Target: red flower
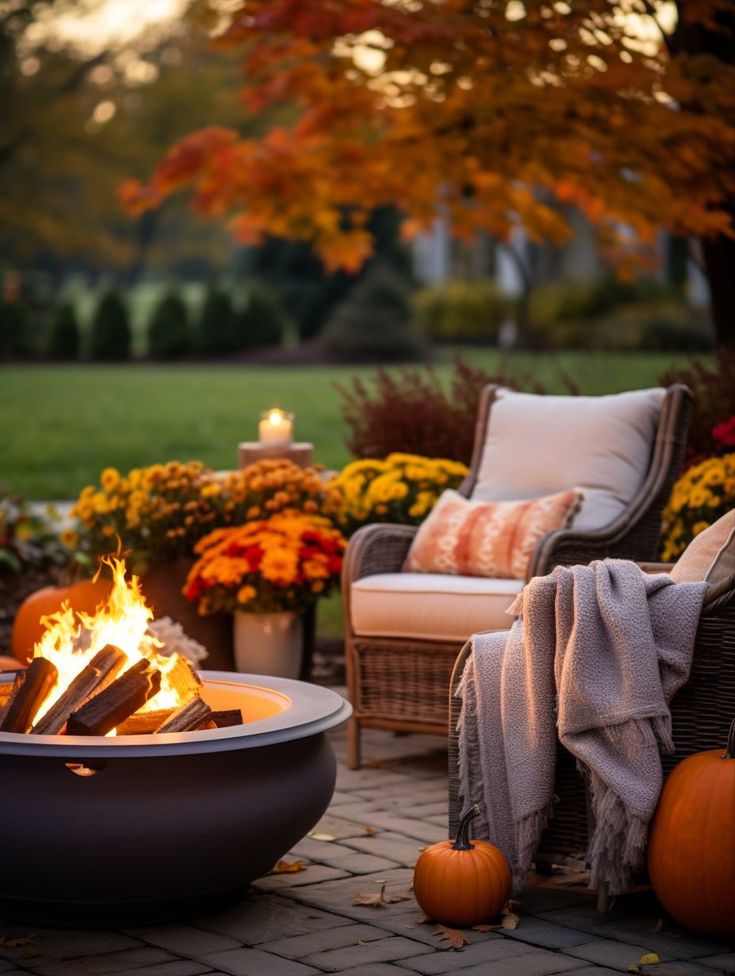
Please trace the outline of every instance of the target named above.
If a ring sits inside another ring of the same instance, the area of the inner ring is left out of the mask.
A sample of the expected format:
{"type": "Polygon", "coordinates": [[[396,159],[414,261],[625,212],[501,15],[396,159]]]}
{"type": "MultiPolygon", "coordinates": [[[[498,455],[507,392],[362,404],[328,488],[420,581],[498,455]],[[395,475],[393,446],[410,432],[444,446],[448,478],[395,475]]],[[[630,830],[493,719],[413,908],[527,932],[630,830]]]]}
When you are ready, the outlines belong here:
{"type": "Polygon", "coordinates": [[[731,447],[735,446],[735,415],[727,420],[718,424],[713,427],[711,432],[714,439],[719,447],[731,447]]]}

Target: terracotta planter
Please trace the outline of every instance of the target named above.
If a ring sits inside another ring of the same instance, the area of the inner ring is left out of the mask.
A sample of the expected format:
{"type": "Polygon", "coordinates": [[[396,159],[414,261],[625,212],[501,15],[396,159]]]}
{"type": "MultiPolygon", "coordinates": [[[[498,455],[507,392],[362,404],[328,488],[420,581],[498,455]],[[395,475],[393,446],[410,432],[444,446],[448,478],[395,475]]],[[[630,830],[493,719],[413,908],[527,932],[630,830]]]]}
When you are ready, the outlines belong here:
{"type": "Polygon", "coordinates": [[[209,670],[235,670],[233,649],[232,616],[222,613],[203,616],[198,613],[197,605],[186,600],[181,591],[193,562],[186,557],[153,566],[141,579],[141,585],[145,598],[152,607],[157,618],[167,616],[180,623],[186,634],[206,647],[209,653],[202,665],[209,670]]]}
{"type": "Polygon", "coordinates": [[[239,611],[234,614],[234,633],[235,659],[237,670],[244,673],[271,675],[286,678],[298,678],[301,672],[304,640],[303,618],[294,612],[255,613],[239,611]]]}

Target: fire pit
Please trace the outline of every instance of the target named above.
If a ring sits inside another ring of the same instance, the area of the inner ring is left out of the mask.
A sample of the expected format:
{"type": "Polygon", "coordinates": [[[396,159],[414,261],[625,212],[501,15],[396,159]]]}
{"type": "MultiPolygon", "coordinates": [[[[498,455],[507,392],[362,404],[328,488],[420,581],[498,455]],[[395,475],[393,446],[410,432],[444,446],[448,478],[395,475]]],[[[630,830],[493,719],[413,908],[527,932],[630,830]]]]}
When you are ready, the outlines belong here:
{"type": "Polygon", "coordinates": [[[135,576],[128,582],[123,561],[112,559],[113,585],[109,598],[92,615],[76,614],[68,607],[49,617],[28,670],[0,676],[0,806],[5,840],[0,871],[0,916],[48,924],[121,924],[148,923],[202,911],[242,892],[253,879],[265,873],[320,819],[333,794],[336,761],[325,733],[348,718],[351,707],[333,691],[297,681],[217,672],[195,673],[188,661],[159,639],[135,576]]]}
{"type": "MultiPolygon", "coordinates": [[[[252,880],[265,873],[319,820],[331,800],[335,777],[335,755],[325,733],[348,719],[351,708],[337,693],[294,680],[203,671],[201,696],[213,710],[242,709],[244,724],[200,731],[118,736],[34,735],[0,732],[0,774],[4,843],[0,876],[0,917],[50,924],[146,924],[204,911],[243,893],[252,880]]],[[[0,682],[13,682],[8,674],[0,682]]]]}

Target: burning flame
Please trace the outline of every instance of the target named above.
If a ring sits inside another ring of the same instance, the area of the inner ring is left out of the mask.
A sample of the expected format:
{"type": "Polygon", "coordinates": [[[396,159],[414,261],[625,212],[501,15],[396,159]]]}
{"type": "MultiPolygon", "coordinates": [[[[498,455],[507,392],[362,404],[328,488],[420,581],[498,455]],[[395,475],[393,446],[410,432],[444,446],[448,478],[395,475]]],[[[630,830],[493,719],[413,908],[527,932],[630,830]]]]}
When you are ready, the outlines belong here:
{"type": "Polygon", "coordinates": [[[148,658],[161,673],[161,690],[139,709],[140,712],[178,707],[182,702],[178,692],[171,686],[168,676],[178,660],[178,654],[167,656],[158,653],[163,645],[147,630],[149,621],[153,619],[153,611],[145,602],[137,575],[126,581],[124,560],[112,558],[103,560],[113,571],[113,587],[107,600],[98,606],[93,616],[73,609],[65,603],[61,610],[42,619],[46,629],[41,639],[34,647],[34,657],[46,658],[55,665],[59,674],[57,683],[37,711],[34,722],[39,720],[61,695],[67,686],[107,643],[116,646],[126,654],[127,662],[124,671],[143,658],[148,658]]]}

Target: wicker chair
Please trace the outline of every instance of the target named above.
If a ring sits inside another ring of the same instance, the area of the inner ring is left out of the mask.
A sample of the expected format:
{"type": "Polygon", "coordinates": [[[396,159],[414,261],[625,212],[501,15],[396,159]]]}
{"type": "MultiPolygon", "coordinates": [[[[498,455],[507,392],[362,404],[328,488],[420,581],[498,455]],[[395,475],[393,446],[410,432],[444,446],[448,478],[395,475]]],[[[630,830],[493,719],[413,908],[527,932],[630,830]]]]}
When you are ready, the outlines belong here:
{"type": "MultiPolygon", "coordinates": [[[[353,624],[351,587],[357,581],[373,575],[400,572],[416,529],[408,526],[380,524],[363,527],[352,538],[346,554],[342,578],[345,609],[345,646],[348,692],[354,711],[348,730],[348,765],[354,769],[360,766],[360,736],[362,727],[443,735],[448,733],[446,702],[452,668],[464,642],[474,630],[487,628],[470,627],[459,639],[428,639],[424,637],[366,636],[357,632],[353,624]]],[[[603,529],[582,531],[571,528],[548,533],[538,543],[528,566],[528,577],[549,572],[554,566],[589,562],[596,558],[617,557],[642,561],[655,559],[661,524],[661,513],[682,463],[692,394],[686,387],[676,384],[668,389],[661,405],[647,471],[637,493],[624,511],[603,529]]],[[[471,497],[477,485],[493,406],[500,391],[494,386],[487,386],[481,395],[471,470],[459,490],[466,497],[471,497]]]]}
{"type": "MultiPolygon", "coordinates": [[[[735,580],[731,579],[709,591],[702,610],[696,637],[692,670],[689,679],[674,698],[671,706],[673,738],[676,749],[675,754],[662,756],[664,775],[668,774],[676,764],[692,753],[724,746],[735,711],[735,580]]],[[[536,860],[536,868],[543,874],[553,864],[583,867],[592,825],[589,797],[573,756],[559,744],[557,750],[554,815],[542,837],[536,860]]],[[[471,648],[468,641],[457,659],[451,681],[449,704],[449,811],[450,835],[455,831],[463,800],[459,794],[457,721],[461,704],[455,693],[471,648]]],[[[606,894],[601,892],[597,903],[602,910],[606,905],[606,894]]]]}

